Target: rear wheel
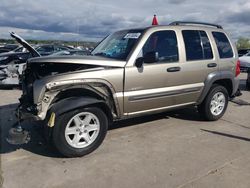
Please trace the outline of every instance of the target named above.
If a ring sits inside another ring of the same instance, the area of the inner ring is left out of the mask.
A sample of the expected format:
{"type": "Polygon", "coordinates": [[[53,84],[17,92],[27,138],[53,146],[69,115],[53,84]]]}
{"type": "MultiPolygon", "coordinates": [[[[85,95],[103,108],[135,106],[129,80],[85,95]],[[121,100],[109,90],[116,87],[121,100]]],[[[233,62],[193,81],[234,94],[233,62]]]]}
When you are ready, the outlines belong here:
{"type": "Polygon", "coordinates": [[[59,151],[61,153],[65,156],[70,157],[79,157],[87,154],[93,151],[98,148],[104,139],[107,132],[108,126],[108,121],[107,117],[104,112],[100,109],[95,107],[89,107],[82,109],[78,109],[64,114],[58,117],[53,132],[53,141],[55,146],[59,151]]]}
{"type": "Polygon", "coordinates": [[[201,105],[198,106],[198,111],[203,115],[206,120],[213,121],[217,120],[223,116],[227,108],[228,102],[228,93],[225,87],[215,84],[217,85],[213,85],[208,94],[204,100],[201,105]]]}

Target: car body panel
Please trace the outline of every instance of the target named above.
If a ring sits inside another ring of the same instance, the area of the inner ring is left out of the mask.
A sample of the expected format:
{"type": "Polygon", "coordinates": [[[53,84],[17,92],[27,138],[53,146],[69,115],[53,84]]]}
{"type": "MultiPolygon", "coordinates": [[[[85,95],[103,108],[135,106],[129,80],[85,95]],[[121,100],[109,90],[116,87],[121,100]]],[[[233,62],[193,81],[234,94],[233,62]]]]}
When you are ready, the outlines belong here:
{"type": "Polygon", "coordinates": [[[104,66],[117,67],[124,67],[126,63],[126,61],[116,60],[98,56],[47,56],[39,58],[34,58],[28,62],[33,63],[52,63],[73,64],[83,64],[104,66]]]}
{"type": "Polygon", "coordinates": [[[39,57],[41,56],[30,44],[21,37],[16,34],[17,33],[11,32],[10,31],[10,36],[13,38],[25,48],[31,53],[33,57],[39,57]]]}

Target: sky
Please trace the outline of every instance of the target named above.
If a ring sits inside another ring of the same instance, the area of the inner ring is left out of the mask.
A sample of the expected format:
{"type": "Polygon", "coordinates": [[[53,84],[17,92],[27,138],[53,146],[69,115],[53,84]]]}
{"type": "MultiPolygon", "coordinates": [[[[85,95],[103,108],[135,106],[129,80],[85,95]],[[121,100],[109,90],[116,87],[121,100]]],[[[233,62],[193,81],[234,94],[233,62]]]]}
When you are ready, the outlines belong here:
{"type": "Polygon", "coordinates": [[[108,34],[117,30],[131,28],[145,27],[151,25],[153,15],[156,14],[160,25],[165,25],[175,21],[194,21],[209,22],[219,24],[229,33],[235,41],[240,37],[245,37],[250,38],[250,0],[142,0],[138,1],[132,0],[44,0],[0,0],[0,38],[9,38],[9,31],[13,31],[26,39],[55,40],[82,41],[99,41],[108,34]]]}

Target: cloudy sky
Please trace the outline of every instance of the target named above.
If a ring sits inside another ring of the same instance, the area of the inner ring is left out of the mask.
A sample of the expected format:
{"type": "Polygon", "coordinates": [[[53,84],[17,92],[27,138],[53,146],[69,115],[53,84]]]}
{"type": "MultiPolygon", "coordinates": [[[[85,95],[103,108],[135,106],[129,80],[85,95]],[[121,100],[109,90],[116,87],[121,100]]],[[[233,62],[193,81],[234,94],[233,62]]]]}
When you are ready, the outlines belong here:
{"type": "Polygon", "coordinates": [[[151,24],[153,15],[157,15],[159,24],[168,24],[173,21],[179,20],[198,21],[208,22],[221,24],[231,35],[235,39],[241,36],[250,38],[250,0],[143,0],[139,1],[131,0],[44,0],[1,0],[0,7],[0,38],[9,38],[8,31],[14,31],[26,39],[47,39],[70,40],[99,40],[110,32],[121,29],[148,26],[151,24]]]}

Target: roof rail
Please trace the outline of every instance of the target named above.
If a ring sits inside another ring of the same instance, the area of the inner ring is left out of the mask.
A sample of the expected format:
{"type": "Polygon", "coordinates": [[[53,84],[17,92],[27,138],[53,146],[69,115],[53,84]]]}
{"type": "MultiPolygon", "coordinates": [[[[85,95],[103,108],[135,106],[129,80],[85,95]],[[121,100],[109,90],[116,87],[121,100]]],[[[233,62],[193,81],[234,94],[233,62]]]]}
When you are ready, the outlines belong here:
{"type": "Polygon", "coordinates": [[[195,22],[189,21],[191,22],[187,21],[176,21],[169,24],[170,25],[202,25],[214,27],[221,29],[222,29],[224,28],[220,25],[208,23],[200,22],[195,22]]]}

